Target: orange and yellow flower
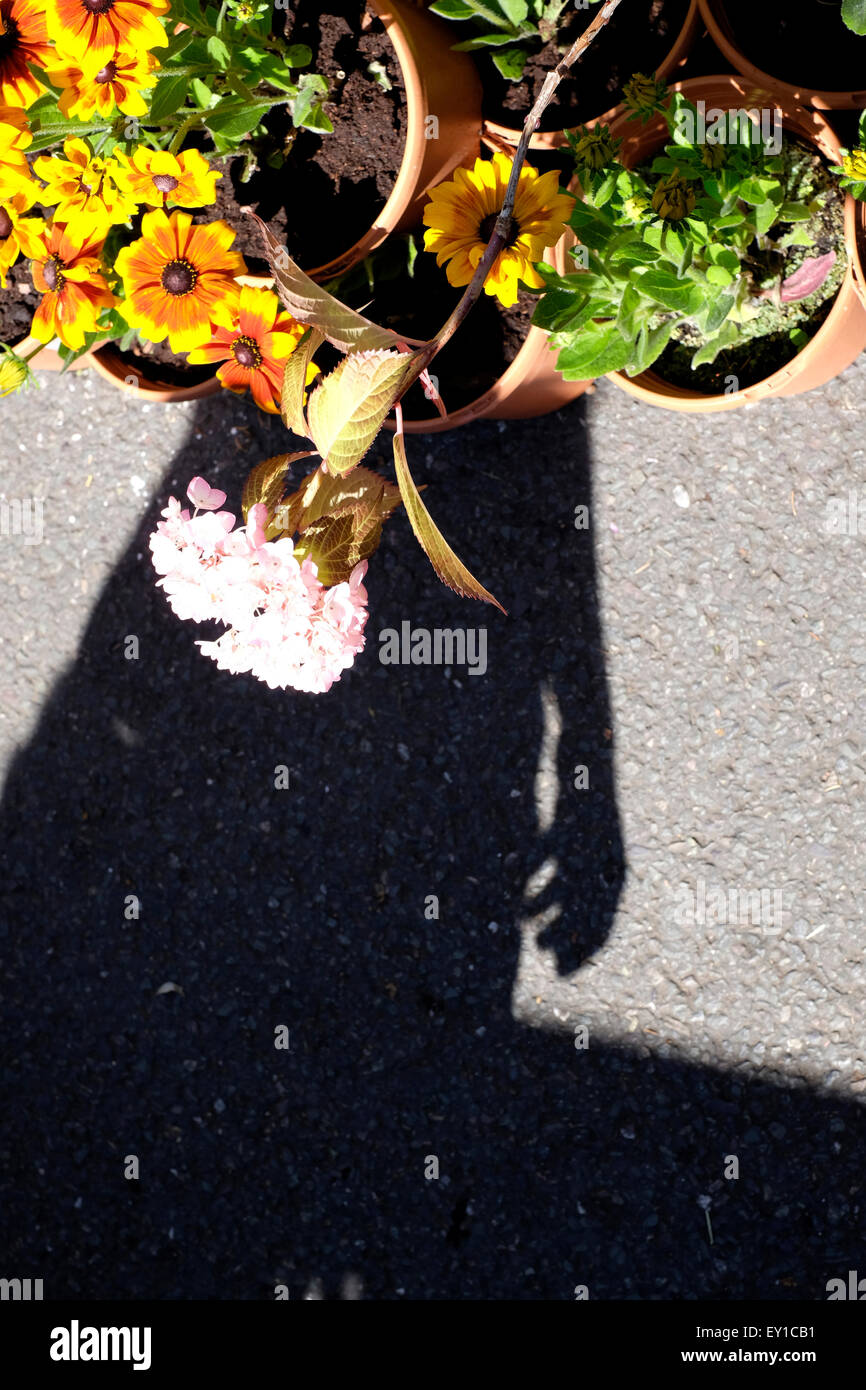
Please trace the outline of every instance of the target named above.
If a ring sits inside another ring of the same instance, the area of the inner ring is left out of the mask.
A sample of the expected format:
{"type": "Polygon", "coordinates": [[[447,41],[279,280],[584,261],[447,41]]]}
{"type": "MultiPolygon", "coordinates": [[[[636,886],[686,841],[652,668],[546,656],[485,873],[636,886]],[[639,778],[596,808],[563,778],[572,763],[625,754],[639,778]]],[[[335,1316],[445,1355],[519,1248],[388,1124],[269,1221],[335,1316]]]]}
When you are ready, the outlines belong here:
{"type": "Polygon", "coordinates": [[[108,63],[117,50],[145,51],[168,44],[168,37],[159,19],[169,10],[169,0],[43,0],[49,36],[63,52],[108,63]]]}
{"type": "Polygon", "coordinates": [[[198,150],[188,150],[175,155],[165,151],[159,151],[140,145],[135,150],[131,158],[118,150],[116,157],[119,166],[117,178],[118,184],[136,203],[162,208],[167,206],[198,207],[214,204],[216,200],[216,181],[223,176],[218,171],[211,169],[205,157],[198,150]]]}
{"type": "Polygon", "coordinates": [[[34,185],[30,169],[24,152],[32,138],[28,131],[7,118],[11,113],[9,108],[0,108],[0,198],[10,197],[14,194],[24,192],[34,185]]]}
{"type": "Polygon", "coordinates": [[[42,0],[0,0],[0,103],[19,108],[29,108],[43,89],[28,67],[31,62],[43,67],[50,53],[46,28],[45,5],[42,0]]]}
{"type": "Polygon", "coordinates": [[[95,157],[83,139],[71,138],[64,141],[63,156],[41,156],[34,161],[34,172],[48,185],[40,196],[41,203],[58,205],[54,220],[65,222],[79,218],[95,234],[105,235],[110,225],[125,222],[135,210],[135,204],[118,189],[113,177],[118,165],[112,158],[95,157]]]}
{"type": "Polygon", "coordinates": [[[46,228],[43,219],[36,217],[27,217],[22,215],[33,205],[28,193],[21,193],[0,201],[0,287],[5,288],[8,271],[18,258],[19,254],[32,259],[41,248],[41,236],[46,228]]]}
{"type": "Polygon", "coordinates": [[[32,274],[34,286],[43,296],[34,316],[31,332],[43,344],[56,337],[73,350],[83,347],[86,333],[95,330],[102,309],[117,304],[102,272],[99,257],[103,239],[94,236],[79,224],[46,226],[33,257],[32,274]]]}
{"type": "Polygon", "coordinates": [[[141,89],[155,85],[157,64],[149,52],[115,51],[107,61],[89,56],[75,57],[57,53],[55,57],[59,65],[46,69],[55,87],[60,88],[59,107],[64,116],[85,121],[95,114],[104,117],[111,115],[116,108],[128,116],[141,116],[147,114],[148,106],[141,89]]]}
{"type": "MultiPolygon", "coordinates": [[[[216,373],[224,387],[240,395],[249,388],[257,405],[268,413],[279,413],[285,365],[306,330],[283,309],[276,295],[270,290],[243,286],[231,328],[215,327],[210,341],[188,354],[190,363],[225,363],[216,373]]],[[[307,370],[307,386],[315,378],[319,369],[311,362],[307,370]]]]}
{"type": "Polygon", "coordinates": [[[193,227],[190,213],[155,210],[143,216],[141,238],[118,253],[115,266],[124,283],[124,301],[120,308],[130,325],[149,341],[162,342],[167,336],[172,351],[183,352],[203,346],[212,337],[213,325],[232,327],[240,293],[234,277],[247,269],[240,254],[230,249],[236,234],[223,220],[193,227]]]}
{"type": "MultiPolygon", "coordinates": [[[[498,150],[489,161],[478,157],[473,169],[457,168],[453,179],[439,184],[431,194],[422,218],[426,226],[424,249],[436,253],[438,266],[447,265],[447,281],[457,288],[469,284],[487,246],[503,204],[513,160],[498,150]]],[[[533,289],[541,289],[544,283],[534,267],[561,238],[575,201],[571,196],[559,192],[559,171],[552,171],[540,176],[535,168],[524,164],[519,177],[508,243],[498,256],[485,280],[484,291],[509,308],[517,302],[519,281],[533,289]]]]}

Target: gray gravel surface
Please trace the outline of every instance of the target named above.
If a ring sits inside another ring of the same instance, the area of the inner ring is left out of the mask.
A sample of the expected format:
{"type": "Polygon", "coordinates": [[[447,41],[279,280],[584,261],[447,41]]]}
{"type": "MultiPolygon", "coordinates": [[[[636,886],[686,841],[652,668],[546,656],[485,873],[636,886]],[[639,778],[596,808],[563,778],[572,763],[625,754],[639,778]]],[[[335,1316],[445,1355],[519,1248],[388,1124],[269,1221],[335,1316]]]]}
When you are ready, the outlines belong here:
{"type": "Polygon", "coordinates": [[[327,697],[287,694],[217,672],[154,587],[145,541],[166,498],[199,472],[237,498],[248,466],[283,447],[282,428],[230,397],[193,406],[140,407],[88,372],[3,404],[2,496],[44,500],[42,544],[2,535],[2,1008],[5,1080],[0,1155],[0,1239],[6,1275],[44,1277],[46,1297],[263,1299],[285,1282],[293,1298],[571,1299],[578,1284],[594,1298],[824,1298],[826,1281],[863,1264],[864,1085],[862,907],[864,639],[863,536],[825,530],[826,503],[861,487],[866,360],[817,393],[724,416],[685,418],[639,405],[608,383],[558,416],[409,441],[413,468],[437,521],[510,615],[466,604],[439,585],[399,516],[370,567],[368,649],[327,697]],[[378,632],[406,621],[425,627],[486,626],[488,672],[379,664],[378,632]],[[273,785],[280,764],[292,770],[288,792],[273,785]],[[290,1029],[290,1051],[274,1048],[277,1026],[290,1029]],[[130,894],[141,899],[139,920],[123,917],[130,894]],[[128,1155],[139,1158],[139,1180],[123,1177],[128,1155]]]}

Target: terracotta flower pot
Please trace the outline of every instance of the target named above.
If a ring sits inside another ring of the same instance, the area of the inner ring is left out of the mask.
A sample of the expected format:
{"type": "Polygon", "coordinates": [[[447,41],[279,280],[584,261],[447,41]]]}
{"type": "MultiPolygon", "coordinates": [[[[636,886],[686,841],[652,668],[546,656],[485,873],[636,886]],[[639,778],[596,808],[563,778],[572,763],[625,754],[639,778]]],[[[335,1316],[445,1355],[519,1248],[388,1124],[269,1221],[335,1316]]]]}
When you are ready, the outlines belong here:
{"type": "MultiPolygon", "coordinates": [[[[866,310],[855,288],[856,229],[857,205],[849,195],[845,204],[845,243],[850,263],[829,314],[810,341],[791,362],[758,383],[730,395],[709,395],[668,383],[651,369],[631,379],[623,372],[610,373],[610,379],[623,390],[646,403],[687,412],[713,412],[735,409],[757,400],[802,393],[827,382],[853,362],[866,345],[866,310]]],[[[694,103],[703,98],[708,108],[734,109],[766,106],[768,102],[782,111],[783,130],[815,146],[830,164],[840,162],[840,146],[837,137],[821,113],[793,105],[782,90],[772,87],[755,90],[745,78],[733,75],[693,78],[674,87],[694,103]]],[[[611,123],[612,133],[624,139],[619,155],[629,168],[650,157],[664,141],[668,126],[660,115],[643,127],[625,112],[611,123]]]]}
{"type": "Polygon", "coordinates": [[[376,221],[367,234],[341,256],[308,272],[312,278],[323,282],[345,273],[376,249],[392,232],[407,229],[416,223],[429,190],[451,174],[456,167],[473,161],[480,151],[482,86],[471,54],[453,52],[451,33],[442,21],[407,0],[367,0],[386,29],[400,63],[406,92],[407,132],[402,162],[393,190],[376,221]]]}
{"type": "MultiPolygon", "coordinates": [[[[430,418],[404,421],[405,433],[437,433],[460,427],[479,419],[527,419],[550,413],[568,404],[582,394],[590,384],[585,381],[565,381],[555,370],[556,355],[549,349],[547,331],[531,326],[517,355],[492,388],[459,410],[440,417],[432,405],[430,418]]],[[[547,257],[561,274],[566,274],[573,267],[566,250],[576,242],[569,230],[547,257]]],[[[389,419],[386,426],[393,431],[396,422],[389,419]]],[[[447,384],[442,393],[447,405],[447,384]]]]}
{"type": "MultiPolygon", "coordinates": [[[[668,79],[682,68],[702,27],[702,22],[697,0],[690,0],[689,8],[680,31],[668,54],[655,70],[658,79],[668,79]]],[[[501,148],[517,146],[522,129],[491,121],[484,121],[484,133],[501,148]]],[[[530,149],[556,150],[567,144],[564,129],[546,132],[540,131],[531,137],[530,149]]],[[[591,126],[607,123],[616,115],[620,108],[616,106],[581,124],[591,126]]],[[[591,47],[586,62],[591,61],[591,47]]],[[[567,76],[564,81],[570,80],[567,76]]]]}
{"type": "Polygon", "coordinates": [[[855,239],[853,265],[854,285],[862,304],[866,307],[866,203],[856,200],[855,207],[855,239]]]}
{"type": "MultiPolygon", "coordinates": [[[[474,161],[480,151],[481,125],[481,84],[471,55],[452,52],[450,32],[439,19],[417,8],[408,0],[368,0],[369,5],[384,25],[400,63],[406,92],[407,134],[401,166],[393,189],[376,222],[361,239],[341,256],[307,273],[322,283],[346,272],[376,249],[393,232],[415,225],[429,190],[451,174],[457,166],[474,161]]],[[[145,399],[167,403],[200,399],[218,394],[223,389],[215,377],[190,387],[173,386],[149,380],[120,359],[115,346],[109,343],[95,350],[91,360],[98,373],[121,389],[145,399]]],[[[242,277],[242,282],[260,286],[272,286],[270,277],[242,277]]]]}
{"type": "MultiPolygon", "coordinates": [[[[55,348],[49,345],[43,345],[29,361],[30,368],[52,371],[62,371],[65,365],[63,359],[55,348]]],[[[10,345],[17,354],[25,357],[37,347],[37,338],[29,336],[19,342],[10,345]]],[[[85,353],[65,370],[72,371],[80,370],[90,365],[90,353],[85,353]]]]}
{"type": "MultiPolygon", "coordinates": [[[[844,109],[859,109],[866,106],[866,89],[855,92],[825,90],[787,83],[765,72],[754,64],[739,47],[725,9],[724,0],[699,0],[701,16],[713,41],[739,74],[745,77],[754,88],[771,90],[784,95],[789,105],[793,103],[823,110],[844,109]]],[[[808,44],[808,30],[804,35],[804,42],[808,44]]],[[[841,37],[843,42],[848,34],[846,30],[841,37]]]]}

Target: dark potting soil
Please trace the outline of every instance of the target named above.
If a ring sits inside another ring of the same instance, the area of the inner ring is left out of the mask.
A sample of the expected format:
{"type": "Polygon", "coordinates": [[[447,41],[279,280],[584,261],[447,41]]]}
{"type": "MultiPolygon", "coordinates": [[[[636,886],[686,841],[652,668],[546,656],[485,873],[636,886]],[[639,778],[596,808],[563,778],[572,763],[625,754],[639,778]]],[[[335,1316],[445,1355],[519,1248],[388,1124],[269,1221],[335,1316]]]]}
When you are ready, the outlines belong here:
{"type": "Polygon", "coordinates": [[[276,108],[266,121],[272,141],[257,151],[258,170],[244,183],[245,160],[232,159],[218,185],[218,204],[201,220],[224,219],[238,232],[234,247],[244,255],[251,273],[268,273],[260,236],[253,220],[240,213],[240,206],[251,205],[302,268],[313,269],[344,253],[371,228],[392,191],[402,161],[406,131],[405,91],[399,61],[382,23],[361,5],[332,0],[323,7],[301,0],[293,8],[288,30],[291,42],[308,44],[314,55],[310,69],[329,80],[330,90],[324,109],[334,125],[333,133],[294,132],[284,108],[276,108]],[[277,170],[265,162],[276,149],[286,154],[285,163],[277,170]]]}
{"type": "Polygon", "coordinates": [[[0,290],[0,342],[12,347],[28,336],[32,319],[41,297],[32,284],[29,261],[21,260],[8,271],[6,287],[0,290]]]}
{"type": "Polygon", "coordinates": [[[793,84],[830,91],[861,91],[866,89],[866,36],[855,35],[843,22],[839,0],[799,0],[789,5],[772,5],[751,0],[725,0],[715,6],[717,17],[723,25],[726,18],[729,33],[742,53],[761,70],[779,79],[793,84]]]}
{"type": "MultiPolygon", "coordinates": [[[[434,360],[430,369],[447,410],[452,413],[466,406],[490,389],[517,355],[524,342],[537,302],[535,295],[521,291],[517,304],[508,310],[492,297],[484,294],[451,340],[434,360]]],[[[411,339],[426,340],[438,331],[464,292],[448,285],[444,269],[437,268],[434,255],[421,250],[418,254],[411,278],[407,271],[388,279],[375,277],[376,257],[372,258],[374,287],[338,291],[352,307],[362,310],[366,317],[411,339]]],[[[423,388],[416,382],[402,402],[408,420],[427,419],[437,416],[436,405],[425,398],[423,388]]]]}
{"type": "MultiPolygon", "coordinates": [[[[777,305],[770,296],[763,295],[757,282],[751,304],[758,310],[756,316],[743,324],[741,341],[720,353],[713,363],[691,368],[691,358],[704,339],[691,325],[683,324],[678,332],[679,341],[671,341],[651,370],[668,382],[709,395],[724,394],[735,378],[733,389],[743,389],[760,382],[792,361],[801,349],[791,338],[792,330],[812,339],[830,312],[847,266],[844,233],[844,196],[816,152],[800,142],[786,139],[782,149],[789,167],[788,199],[793,201],[820,193],[823,200],[808,222],[801,224],[813,239],[813,246],[789,246],[775,278],[788,279],[806,259],[834,252],[837,259],[824,285],[802,300],[777,305]]],[[[774,240],[791,228],[791,224],[779,224],[772,232],[774,240]]],[[[758,252],[752,266],[753,277],[762,273],[758,252]]]]}
{"type": "MultiPolygon", "coordinates": [[[[541,121],[542,130],[567,129],[601,115],[620,101],[622,86],[636,72],[651,74],[668,54],[677,39],[688,10],[689,0],[625,0],[571,71],[571,75],[562,80],[541,121]]],[[[511,83],[501,77],[487,52],[475,53],[484,89],[484,115],[489,119],[512,127],[521,125],[541,90],[545,78],[598,13],[598,5],[569,13],[553,39],[531,53],[520,81],[511,83]]],[[[469,36],[465,22],[453,27],[464,37],[469,36]]]]}

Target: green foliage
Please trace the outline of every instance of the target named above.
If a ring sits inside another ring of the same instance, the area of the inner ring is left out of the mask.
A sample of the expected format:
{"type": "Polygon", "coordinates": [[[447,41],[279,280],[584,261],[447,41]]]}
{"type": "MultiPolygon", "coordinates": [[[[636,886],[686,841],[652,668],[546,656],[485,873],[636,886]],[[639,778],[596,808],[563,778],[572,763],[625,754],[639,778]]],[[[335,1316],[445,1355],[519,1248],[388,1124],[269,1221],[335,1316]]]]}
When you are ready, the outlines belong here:
{"type": "MultiPolygon", "coordinates": [[[[498,71],[507,81],[516,81],[521,78],[531,47],[539,46],[555,38],[560,23],[569,0],[436,0],[429,9],[449,21],[469,21],[474,37],[454,45],[459,52],[491,48],[491,57],[498,71]]],[[[596,5],[600,0],[587,0],[596,5]]]]}
{"type": "Polygon", "coordinates": [[[866,35],[866,0],[842,0],[841,13],[843,21],[851,31],[858,35],[866,35]]]}
{"type": "Polygon", "coordinates": [[[726,117],[716,129],[714,143],[694,142],[700,127],[696,109],[677,93],[663,109],[669,128],[669,140],[649,163],[634,170],[625,169],[603,128],[588,143],[585,132],[574,132],[571,143],[577,158],[584,199],[576,203],[571,222],[580,244],[573,253],[580,268],[562,277],[549,267],[540,267],[547,286],[532,321],[550,331],[559,371],[569,380],[589,379],[622,369],[632,376],[648,368],[686,325],[690,341],[699,343],[691,366],[712,362],[721,350],[736,341],[743,324],[756,315],[756,296],[778,292],[786,248],[811,244],[802,227],[820,207],[808,158],[784,143],[778,155],[765,149],[756,130],[726,117]]]}

